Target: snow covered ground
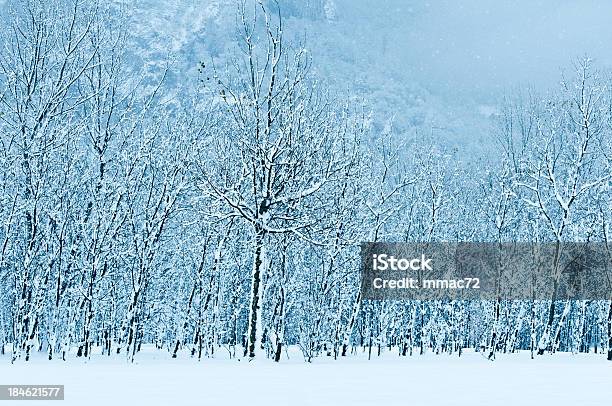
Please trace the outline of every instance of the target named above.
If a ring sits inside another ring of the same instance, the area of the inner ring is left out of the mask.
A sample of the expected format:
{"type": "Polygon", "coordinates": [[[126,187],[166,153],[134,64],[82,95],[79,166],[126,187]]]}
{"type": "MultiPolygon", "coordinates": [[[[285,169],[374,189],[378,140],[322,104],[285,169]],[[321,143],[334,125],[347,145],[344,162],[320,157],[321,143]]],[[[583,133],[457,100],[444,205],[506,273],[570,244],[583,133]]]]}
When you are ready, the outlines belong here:
{"type": "MultiPolygon", "coordinates": [[[[494,363],[475,353],[464,353],[462,357],[432,354],[402,358],[390,353],[368,361],[364,355],[339,360],[319,359],[307,365],[298,353],[278,364],[264,359],[251,362],[222,359],[206,359],[201,362],[187,358],[173,360],[161,352],[147,351],[140,354],[134,364],[127,364],[124,358],[110,358],[97,356],[86,362],[74,359],[67,362],[47,361],[41,357],[28,363],[20,362],[11,365],[8,356],[0,357],[0,384],[65,384],[65,400],[61,405],[174,405],[296,405],[409,405],[413,406],[462,405],[505,405],[606,406],[612,404],[612,364],[601,355],[585,354],[576,355],[566,354],[547,355],[531,360],[528,353],[500,355],[494,363]]],[[[33,403],[22,400],[19,405],[33,403]]],[[[35,405],[45,404],[36,400],[35,405]]]]}

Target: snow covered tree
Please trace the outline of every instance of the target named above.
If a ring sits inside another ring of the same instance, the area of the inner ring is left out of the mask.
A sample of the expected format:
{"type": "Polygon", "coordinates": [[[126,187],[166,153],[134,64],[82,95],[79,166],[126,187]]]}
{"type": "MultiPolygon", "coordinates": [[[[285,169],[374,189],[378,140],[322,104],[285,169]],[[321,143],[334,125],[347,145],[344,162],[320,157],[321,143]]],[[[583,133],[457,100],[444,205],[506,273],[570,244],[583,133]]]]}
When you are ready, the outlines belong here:
{"type": "Polygon", "coordinates": [[[305,48],[286,43],[283,38],[281,14],[274,16],[260,1],[251,15],[242,4],[239,14],[240,48],[227,73],[227,79],[216,70],[218,96],[226,106],[228,127],[221,139],[211,140],[208,149],[224,152],[211,159],[211,164],[202,171],[202,190],[225,202],[226,217],[236,217],[250,226],[251,250],[253,257],[246,353],[253,358],[261,344],[262,295],[266,287],[262,283],[262,276],[269,271],[266,256],[266,248],[273,234],[292,234],[305,241],[316,242],[312,235],[319,225],[322,212],[326,205],[325,197],[334,187],[350,164],[343,152],[348,137],[346,119],[334,111],[310,73],[310,56],[305,48]]]}

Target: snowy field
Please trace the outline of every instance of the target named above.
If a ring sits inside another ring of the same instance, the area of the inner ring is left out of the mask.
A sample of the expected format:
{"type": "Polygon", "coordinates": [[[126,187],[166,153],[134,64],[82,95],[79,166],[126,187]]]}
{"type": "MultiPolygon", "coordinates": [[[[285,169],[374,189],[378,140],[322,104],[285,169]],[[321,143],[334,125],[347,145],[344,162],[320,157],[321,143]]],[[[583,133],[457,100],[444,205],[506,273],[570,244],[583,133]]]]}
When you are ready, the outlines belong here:
{"type": "MultiPolygon", "coordinates": [[[[42,357],[29,363],[21,362],[11,365],[8,356],[0,357],[0,384],[65,384],[65,401],[56,403],[64,405],[148,405],[266,405],[384,405],[436,406],[461,405],[607,406],[612,404],[612,364],[601,355],[565,354],[547,355],[531,360],[528,353],[500,355],[494,363],[475,353],[465,353],[462,357],[432,354],[402,358],[390,353],[370,361],[360,356],[340,360],[318,359],[307,365],[298,353],[278,364],[264,359],[251,362],[222,359],[206,359],[201,362],[187,358],[174,360],[159,352],[150,351],[139,353],[135,364],[127,364],[123,358],[94,357],[89,361],[47,361],[42,357]]],[[[38,401],[19,401],[19,405],[49,403],[38,401]]]]}

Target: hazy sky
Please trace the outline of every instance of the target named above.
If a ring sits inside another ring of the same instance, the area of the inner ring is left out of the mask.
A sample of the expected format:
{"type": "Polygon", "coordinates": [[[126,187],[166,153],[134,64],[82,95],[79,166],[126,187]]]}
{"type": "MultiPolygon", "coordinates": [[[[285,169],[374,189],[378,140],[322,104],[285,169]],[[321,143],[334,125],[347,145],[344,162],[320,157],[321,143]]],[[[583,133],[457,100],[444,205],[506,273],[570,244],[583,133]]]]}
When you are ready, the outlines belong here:
{"type": "MultiPolygon", "coordinates": [[[[409,116],[419,108],[440,113],[435,125],[440,121],[461,136],[484,133],[479,126],[484,125],[488,114],[504,94],[518,86],[533,86],[543,91],[560,82],[562,70],[570,70],[572,61],[586,54],[593,58],[599,68],[612,67],[612,0],[320,0],[335,3],[336,17],[330,21],[314,21],[307,17],[295,19],[298,36],[304,31],[309,45],[321,57],[315,60],[328,76],[338,76],[337,82],[367,89],[375,99],[390,94],[388,105],[397,109],[398,115],[409,116]],[[413,99],[423,99],[422,107],[410,100],[414,93],[413,99]]],[[[195,62],[207,57],[206,50],[213,47],[224,48],[233,39],[235,0],[140,0],[135,3],[137,27],[134,31],[145,39],[147,52],[158,51],[158,55],[166,55],[168,50],[182,55],[186,66],[196,67],[195,62]]],[[[302,0],[280,0],[290,10],[292,4],[307,4],[302,0]]]]}
{"type": "Polygon", "coordinates": [[[561,69],[569,67],[572,60],[588,53],[601,67],[610,66],[612,62],[612,1],[594,0],[441,0],[426,2],[413,2],[417,6],[411,7],[401,1],[389,1],[386,6],[394,25],[388,28],[396,40],[390,42],[397,57],[405,63],[421,80],[433,86],[486,96],[519,84],[529,83],[538,86],[549,86],[559,80],[561,69]]]}

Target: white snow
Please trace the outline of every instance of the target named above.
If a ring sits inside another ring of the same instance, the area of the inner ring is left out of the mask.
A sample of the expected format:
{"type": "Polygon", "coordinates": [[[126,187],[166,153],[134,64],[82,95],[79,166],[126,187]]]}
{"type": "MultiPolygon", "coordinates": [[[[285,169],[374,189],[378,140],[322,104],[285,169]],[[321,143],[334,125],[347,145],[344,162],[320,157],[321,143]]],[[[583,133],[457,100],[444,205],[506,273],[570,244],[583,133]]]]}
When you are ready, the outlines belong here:
{"type": "MultiPolygon", "coordinates": [[[[8,356],[0,357],[0,384],[64,384],[66,397],[62,405],[133,405],[250,405],[332,406],[351,405],[402,405],[419,406],[456,405],[484,406],[507,405],[603,406],[612,404],[612,362],[606,361],[604,355],[559,353],[530,359],[529,353],[498,355],[496,361],[489,361],[477,353],[467,352],[460,356],[427,354],[423,356],[399,357],[395,354],[387,353],[368,361],[366,353],[335,361],[330,358],[316,359],[312,364],[304,363],[299,353],[293,353],[290,359],[277,364],[269,360],[243,361],[223,359],[204,359],[200,362],[186,357],[173,360],[168,354],[147,349],[138,355],[134,364],[127,364],[124,357],[109,358],[97,355],[88,362],[72,359],[68,361],[47,361],[41,356],[28,363],[18,362],[12,365],[8,356]]],[[[19,406],[33,402],[22,401],[19,406]]]]}

